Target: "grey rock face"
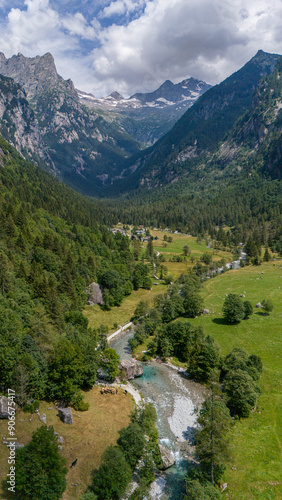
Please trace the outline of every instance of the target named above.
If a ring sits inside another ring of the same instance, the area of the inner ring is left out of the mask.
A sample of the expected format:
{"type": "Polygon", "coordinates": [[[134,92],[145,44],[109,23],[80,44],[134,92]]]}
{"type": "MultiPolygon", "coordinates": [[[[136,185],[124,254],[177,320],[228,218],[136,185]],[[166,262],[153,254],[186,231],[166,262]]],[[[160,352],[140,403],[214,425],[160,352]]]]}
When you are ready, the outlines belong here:
{"type": "Polygon", "coordinates": [[[72,412],[71,408],[64,408],[60,407],[58,410],[59,415],[62,421],[67,424],[73,424],[73,419],[72,412]]]}
{"type": "Polygon", "coordinates": [[[143,366],[139,363],[127,360],[121,360],[119,367],[125,379],[129,380],[143,375],[144,369],[143,371],[143,366]]]}
{"type": "Polygon", "coordinates": [[[87,305],[104,304],[102,292],[102,287],[98,284],[94,282],[93,282],[87,287],[86,292],[88,294],[88,298],[87,305]]]}
{"type": "Polygon", "coordinates": [[[60,444],[60,445],[64,444],[64,440],[63,436],[58,436],[57,439],[60,444]]]}
{"type": "Polygon", "coordinates": [[[175,460],[173,455],[171,451],[163,445],[159,444],[159,447],[163,465],[162,469],[164,470],[167,469],[175,464],[175,460]]]}

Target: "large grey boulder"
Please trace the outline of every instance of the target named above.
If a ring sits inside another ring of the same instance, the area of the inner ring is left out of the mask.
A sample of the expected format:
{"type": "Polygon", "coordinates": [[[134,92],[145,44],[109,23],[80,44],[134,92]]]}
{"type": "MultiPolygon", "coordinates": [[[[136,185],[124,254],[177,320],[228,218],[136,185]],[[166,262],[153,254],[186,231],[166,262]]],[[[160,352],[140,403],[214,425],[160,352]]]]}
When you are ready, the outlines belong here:
{"type": "Polygon", "coordinates": [[[88,294],[88,298],[87,305],[104,304],[102,291],[103,291],[102,287],[98,284],[94,282],[92,282],[86,289],[86,293],[88,294]]]}
{"type": "Polygon", "coordinates": [[[143,375],[144,369],[143,371],[143,366],[139,363],[133,361],[127,360],[121,360],[119,367],[122,373],[122,375],[125,379],[129,380],[143,375]]]}
{"type": "Polygon", "coordinates": [[[162,462],[162,467],[160,467],[164,470],[167,469],[175,464],[175,459],[171,451],[166,447],[160,444],[159,443],[159,448],[161,456],[162,462]]]}
{"type": "Polygon", "coordinates": [[[64,423],[69,424],[73,424],[73,419],[72,412],[71,408],[67,408],[59,407],[58,410],[59,416],[64,423]]]}
{"type": "Polygon", "coordinates": [[[47,424],[47,420],[46,415],[44,412],[42,415],[39,415],[39,418],[42,423],[47,424]]]}
{"type": "Polygon", "coordinates": [[[8,410],[8,398],[4,396],[1,396],[0,399],[0,419],[8,419],[9,415],[8,410]]]}

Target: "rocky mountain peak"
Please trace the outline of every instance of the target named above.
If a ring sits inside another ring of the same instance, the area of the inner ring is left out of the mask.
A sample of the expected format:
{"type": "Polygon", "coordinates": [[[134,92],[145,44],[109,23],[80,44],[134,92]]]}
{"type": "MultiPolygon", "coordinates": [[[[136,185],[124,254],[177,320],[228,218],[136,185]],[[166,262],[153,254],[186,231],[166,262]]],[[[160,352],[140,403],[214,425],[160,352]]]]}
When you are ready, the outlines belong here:
{"type": "MultiPolygon", "coordinates": [[[[0,74],[13,78],[16,82],[20,84],[25,91],[28,97],[32,98],[37,95],[45,92],[49,89],[56,86],[64,80],[58,75],[53,57],[49,52],[42,56],[37,56],[32,58],[28,58],[21,54],[14,55],[10,59],[6,59],[4,54],[0,52],[0,74]]],[[[71,81],[67,81],[67,85],[73,89],[73,84],[71,81]]]]}
{"type": "Polygon", "coordinates": [[[110,97],[116,100],[123,100],[124,98],[119,92],[115,91],[111,93],[109,97],[110,97]]]}

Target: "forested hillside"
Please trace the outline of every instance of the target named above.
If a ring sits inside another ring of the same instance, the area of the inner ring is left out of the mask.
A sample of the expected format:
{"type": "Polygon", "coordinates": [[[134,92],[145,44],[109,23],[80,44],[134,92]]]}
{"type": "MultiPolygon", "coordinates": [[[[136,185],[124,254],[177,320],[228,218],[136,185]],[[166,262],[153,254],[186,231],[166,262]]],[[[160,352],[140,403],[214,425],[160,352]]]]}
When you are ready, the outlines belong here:
{"type": "MultiPolygon", "coordinates": [[[[235,244],[246,241],[250,236],[264,244],[269,244],[276,251],[281,252],[281,221],[282,193],[281,185],[282,159],[281,148],[282,90],[281,86],[282,76],[282,58],[280,58],[270,76],[263,78],[259,84],[250,101],[250,108],[239,117],[229,132],[225,131],[225,138],[211,154],[210,149],[205,158],[196,157],[173,163],[173,173],[165,162],[160,163],[163,175],[176,175],[175,182],[169,182],[161,187],[148,190],[142,185],[136,193],[134,198],[123,198],[111,204],[114,211],[124,222],[136,223],[141,220],[146,225],[158,226],[203,235],[207,232],[214,238],[215,227],[228,226],[233,228],[229,236],[235,244]]],[[[201,107],[203,102],[207,100],[211,89],[186,114],[182,121],[193,113],[193,108],[201,107]]],[[[158,177],[157,168],[152,172],[158,177]]]]}
{"type": "MultiPolygon", "coordinates": [[[[169,133],[159,140],[153,148],[142,153],[137,161],[131,164],[137,166],[130,180],[132,187],[144,186],[150,189],[154,189],[177,181],[183,177],[190,176],[193,182],[193,177],[205,179],[207,167],[232,130],[237,120],[252,109],[254,91],[259,86],[261,79],[267,77],[274,72],[280,56],[259,51],[245,66],[225,80],[208,91],[186,112],[169,133]]],[[[220,164],[214,169],[216,173],[222,169],[220,164]]]]}
{"type": "Polygon", "coordinates": [[[2,391],[13,386],[19,395],[18,403],[22,406],[37,399],[50,398],[74,404],[79,396],[79,389],[93,386],[100,354],[95,349],[100,339],[99,324],[96,329],[89,329],[87,319],[81,314],[87,299],[85,289],[92,281],[103,284],[104,308],[120,304],[124,296],[130,294],[136,284],[134,267],[135,263],[129,239],[119,233],[115,236],[99,222],[107,219],[99,205],[82,197],[60,183],[51,176],[22,159],[2,138],[0,144],[0,211],[1,215],[0,234],[0,325],[1,333],[0,374],[2,391]]]}

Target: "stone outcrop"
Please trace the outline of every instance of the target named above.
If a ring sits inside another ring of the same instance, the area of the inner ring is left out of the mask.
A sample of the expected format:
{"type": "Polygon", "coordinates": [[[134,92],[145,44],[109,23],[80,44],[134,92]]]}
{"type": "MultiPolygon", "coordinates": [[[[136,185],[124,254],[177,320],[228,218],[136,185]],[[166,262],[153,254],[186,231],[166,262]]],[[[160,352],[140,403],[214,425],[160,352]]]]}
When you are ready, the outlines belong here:
{"type": "Polygon", "coordinates": [[[87,287],[86,292],[88,295],[87,305],[91,306],[97,304],[104,304],[103,296],[102,292],[103,292],[102,286],[94,282],[93,282],[87,287]]]}
{"type": "Polygon", "coordinates": [[[256,308],[262,308],[263,307],[261,303],[259,301],[256,305],[256,308]]]}
{"type": "Polygon", "coordinates": [[[47,424],[47,420],[46,415],[44,412],[42,415],[39,415],[40,421],[45,424],[47,424]]]}
{"type": "Polygon", "coordinates": [[[125,379],[129,380],[143,375],[144,369],[143,371],[143,366],[139,363],[133,361],[125,360],[121,360],[119,367],[122,373],[122,375],[125,379]]]}
{"type": "Polygon", "coordinates": [[[9,414],[8,413],[8,398],[4,396],[1,396],[0,399],[0,419],[8,419],[9,414]]]}
{"type": "Polygon", "coordinates": [[[159,448],[161,456],[163,466],[162,467],[163,470],[167,469],[175,464],[175,459],[171,451],[166,447],[160,444],[159,443],[159,448]]]}
{"type": "Polygon", "coordinates": [[[69,424],[73,424],[73,419],[72,412],[71,408],[67,408],[59,407],[58,410],[59,416],[64,423],[69,424]]]}

